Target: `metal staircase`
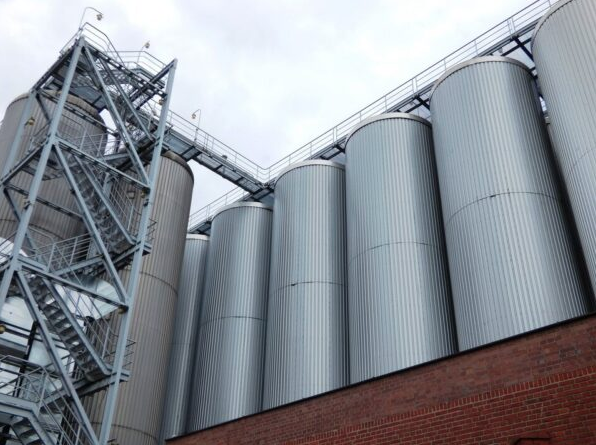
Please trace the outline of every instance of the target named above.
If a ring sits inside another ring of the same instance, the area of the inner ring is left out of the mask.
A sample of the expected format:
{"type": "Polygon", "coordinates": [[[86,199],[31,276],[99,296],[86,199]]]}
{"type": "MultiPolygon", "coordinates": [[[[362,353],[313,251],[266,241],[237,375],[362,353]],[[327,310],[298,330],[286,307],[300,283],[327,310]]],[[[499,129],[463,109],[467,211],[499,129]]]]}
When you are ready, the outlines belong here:
{"type": "Polygon", "coordinates": [[[24,299],[34,321],[30,341],[42,342],[47,354],[47,363],[37,363],[30,357],[0,356],[0,426],[8,443],[41,444],[104,444],[108,441],[119,384],[128,377],[124,368],[130,357],[129,327],[142,256],[150,252],[153,223],[150,218],[155,183],[167,128],[169,103],[176,64],[139,64],[140,54],[117,53],[107,37],[93,27],[85,26],[65,48],[57,61],[30,90],[14,141],[0,180],[0,188],[10,205],[18,225],[17,231],[0,245],[0,309],[8,297],[24,299]],[[73,222],[83,232],[62,240],[30,223],[40,210],[48,220],[54,214],[73,222]],[[100,390],[106,391],[101,431],[94,431],[81,398],[100,390]],[[43,110],[46,121],[30,139],[23,136],[34,105],[43,110]],[[73,204],[64,204],[67,200],[40,194],[49,180],[71,191],[73,204]],[[73,105],[71,97],[82,99],[93,108],[93,114],[73,105]],[[100,113],[109,114],[109,125],[97,119],[100,113]],[[87,132],[89,126],[102,131],[87,132]],[[121,278],[125,267],[127,280],[121,278]],[[43,105],[53,101],[51,109],[43,105]]]}
{"type": "Polygon", "coordinates": [[[8,376],[7,381],[0,384],[0,409],[6,415],[2,418],[4,424],[9,425],[14,439],[23,444],[32,445],[63,444],[67,445],[84,444],[92,445],[92,441],[86,434],[82,423],[71,406],[71,402],[64,396],[57,377],[43,367],[33,366],[28,362],[0,355],[0,369],[3,375],[8,376]]]}
{"type": "Polygon", "coordinates": [[[112,337],[109,323],[103,318],[94,319],[93,315],[93,300],[84,295],[79,294],[75,296],[73,292],[64,287],[59,290],[48,280],[40,277],[32,277],[29,282],[30,290],[52,333],[56,335],[73,358],[75,363],[91,382],[110,376],[111,365],[104,360],[112,351],[109,343],[112,337]]]}

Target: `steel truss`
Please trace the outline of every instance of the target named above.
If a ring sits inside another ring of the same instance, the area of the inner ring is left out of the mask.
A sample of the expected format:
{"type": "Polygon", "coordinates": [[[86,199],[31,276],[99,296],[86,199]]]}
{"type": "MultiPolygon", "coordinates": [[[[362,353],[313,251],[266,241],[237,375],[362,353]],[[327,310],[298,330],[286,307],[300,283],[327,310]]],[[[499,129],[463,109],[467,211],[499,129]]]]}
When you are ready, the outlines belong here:
{"type": "Polygon", "coordinates": [[[19,228],[0,250],[0,309],[8,297],[23,297],[35,323],[35,337],[42,341],[50,359],[50,366],[39,366],[24,359],[8,355],[0,355],[0,424],[4,426],[1,442],[15,440],[27,444],[107,444],[120,382],[127,379],[125,367],[130,357],[129,326],[142,258],[151,248],[151,227],[150,215],[165,133],[176,62],[149,68],[130,57],[124,58],[114,50],[106,37],[87,26],[78,33],[56,62],[29,91],[16,136],[0,179],[0,189],[10,204],[19,228]],[[31,225],[32,216],[40,209],[80,221],[85,233],[70,239],[50,241],[31,225]],[[99,390],[106,391],[101,431],[94,431],[81,398],[99,390]],[[44,181],[62,181],[73,194],[75,205],[71,208],[39,195],[44,181]],[[100,137],[70,131],[67,112],[106,129],[100,137]],[[27,141],[23,135],[35,104],[43,109],[46,121],[42,129],[27,141]],[[109,120],[109,125],[96,120],[68,103],[72,95],[84,100],[109,120]],[[101,292],[94,286],[99,277],[111,285],[112,292],[101,292]],[[47,101],[54,102],[53,110],[48,112],[47,101]]]}

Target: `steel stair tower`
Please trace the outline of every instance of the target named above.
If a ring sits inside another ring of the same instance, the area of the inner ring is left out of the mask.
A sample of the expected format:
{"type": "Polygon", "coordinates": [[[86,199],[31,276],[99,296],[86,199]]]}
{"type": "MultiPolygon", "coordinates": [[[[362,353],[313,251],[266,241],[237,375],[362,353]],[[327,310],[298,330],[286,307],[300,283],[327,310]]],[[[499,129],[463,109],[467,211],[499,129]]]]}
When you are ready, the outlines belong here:
{"type": "Polygon", "coordinates": [[[157,174],[167,128],[169,105],[177,60],[168,63],[143,63],[139,53],[118,53],[105,34],[87,23],[61,52],[60,57],[29,91],[16,135],[0,180],[0,188],[10,205],[18,226],[15,233],[0,246],[0,309],[8,297],[23,298],[34,321],[33,337],[42,342],[49,356],[50,366],[43,366],[9,355],[0,355],[0,443],[91,445],[108,443],[119,384],[128,378],[125,366],[130,359],[129,327],[142,257],[150,252],[152,223],[150,217],[157,174]],[[84,234],[65,240],[50,240],[31,225],[32,216],[39,207],[80,220],[84,234]],[[104,116],[107,123],[92,122],[105,128],[103,135],[72,134],[65,113],[77,113],[81,119],[93,120],[67,101],[72,96],[82,99],[104,116]],[[64,182],[74,197],[75,205],[69,208],[40,196],[41,185],[48,180],[64,182]],[[81,398],[100,390],[106,391],[101,431],[94,431],[81,398]],[[34,138],[25,139],[23,128],[30,123],[33,104],[43,108],[46,121],[34,138]],[[100,292],[95,285],[99,279],[111,285],[112,293],[100,292]],[[55,104],[51,113],[44,106],[44,100],[55,104]]]}

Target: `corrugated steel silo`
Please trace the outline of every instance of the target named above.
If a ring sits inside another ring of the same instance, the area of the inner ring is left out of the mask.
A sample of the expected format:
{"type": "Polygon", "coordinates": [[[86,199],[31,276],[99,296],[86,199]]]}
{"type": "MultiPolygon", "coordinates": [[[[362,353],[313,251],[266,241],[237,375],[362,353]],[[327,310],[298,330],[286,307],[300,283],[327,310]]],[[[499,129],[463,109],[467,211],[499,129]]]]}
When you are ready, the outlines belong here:
{"type": "Polygon", "coordinates": [[[259,203],[241,202],[222,209],[213,219],[198,337],[193,385],[187,429],[193,431],[257,412],[261,409],[270,252],[272,216],[271,208],[259,203]]]}
{"type": "MultiPolygon", "coordinates": [[[[171,346],[180,272],[184,253],[186,232],[193,186],[193,176],[189,166],[182,158],[171,152],[166,152],[162,156],[155,192],[155,199],[151,218],[157,221],[151,253],[143,259],[131,323],[129,338],[134,342],[130,380],[121,386],[112,426],[111,435],[117,443],[129,445],[158,445],[166,391],[169,352],[171,346]]],[[[88,402],[90,417],[96,426],[101,419],[105,392],[94,395],[88,402]]],[[[125,283],[129,275],[126,270],[122,273],[125,283]]]]}
{"type": "Polygon", "coordinates": [[[168,438],[184,434],[186,430],[186,422],[191,384],[198,327],[209,241],[208,236],[187,234],[178,290],[178,296],[168,371],[168,382],[163,417],[161,437],[162,442],[168,438]]]}
{"type": "MultiPolygon", "coordinates": [[[[78,144],[83,140],[87,143],[96,143],[99,150],[105,146],[107,138],[103,120],[94,108],[79,98],[69,95],[65,109],[58,128],[59,135],[78,144]]],[[[50,209],[42,204],[37,203],[29,226],[40,232],[39,242],[48,244],[55,241],[71,238],[82,233],[84,229],[82,221],[50,209]]],[[[21,95],[8,105],[0,130],[0,169],[4,167],[13,141],[16,135],[22,114],[25,110],[27,95],[21,95]]],[[[15,162],[21,160],[33,143],[40,144],[47,122],[42,108],[36,100],[31,107],[28,122],[25,126],[15,162]]],[[[56,174],[56,178],[43,180],[40,190],[40,197],[72,210],[78,211],[69,186],[64,177],[56,174]]],[[[16,231],[17,223],[11,208],[5,197],[0,195],[0,237],[8,238],[16,231]]],[[[28,188],[32,176],[21,174],[12,182],[21,187],[28,188]]],[[[50,117],[55,109],[55,103],[47,98],[41,98],[41,102],[50,117]]]]}
{"type": "Polygon", "coordinates": [[[408,367],[454,353],[457,348],[450,291],[436,169],[433,151],[432,133],[429,122],[412,114],[390,113],[369,119],[357,126],[348,137],[346,145],[347,164],[346,168],[349,281],[350,375],[353,383],[408,367]]]}
{"type": "Polygon", "coordinates": [[[537,26],[533,40],[533,51],[542,93],[546,102],[551,122],[550,127],[554,148],[566,186],[592,284],[592,288],[596,290],[596,194],[596,4],[593,0],[569,0],[559,2],[545,15],[537,26]]]}
{"type": "Polygon", "coordinates": [[[433,129],[455,311],[460,348],[468,349],[583,314],[588,308],[586,290],[582,284],[577,253],[573,249],[571,230],[563,210],[562,199],[534,81],[527,67],[520,62],[502,57],[482,57],[460,64],[443,75],[436,83],[431,102],[433,129]]]}
{"type": "Polygon", "coordinates": [[[271,259],[263,405],[266,409],[342,387],[349,383],[348,356],[345,185],[344,165],[328,161],[317,160],[297,163],[281,173],[276,181],[271,252],[271,259]]]}

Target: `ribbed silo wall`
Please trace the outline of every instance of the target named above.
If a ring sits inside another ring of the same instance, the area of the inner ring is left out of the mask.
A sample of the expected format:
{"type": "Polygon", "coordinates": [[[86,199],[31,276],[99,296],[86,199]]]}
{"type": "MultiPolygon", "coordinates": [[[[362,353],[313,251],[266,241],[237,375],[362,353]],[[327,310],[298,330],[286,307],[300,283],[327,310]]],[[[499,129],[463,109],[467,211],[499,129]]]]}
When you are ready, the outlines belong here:
{"type": "MultiPolygon", "coordinates": [[[[134,445],[158,445],[166,391],[169,355],[175,318],[180,272],[184,253],[186,232],[193,186],[193,174],[183,158],[167,151],[162,157],[155,192],[155,199],[151,218],[157,221],[151,253],[143,258],[130,328],[129,339],[134,340],[130,380],[121,385],[110,436],[119,444],[134,445]]],[[[86,403],[92,422],[99,429],[103,413],[105,391],[92,396],[86,403]]],[[[127,269],[121,273],[127,283],[128,273],[127,269]]]]}
{"type": "Polygon", "coordinates": [[[208,236],[188,234],[186,240],[178,290],[178,296],[168,371],[168,379],[161,434],[161,442],[168,438],[184,434],[186,430],[186,422],[191,384],[198,327],[209,241],[208,236]]]}
{"type": "Polygon", "coordinates": [[[263,408],[267,409],[345,386],[349,383],[348,355],[345,185],[345,166],[333,162],[317,160],[302,162],[281,173],[276,183],[273,220],[265,366],[263,408]]]}
{"type": "Polygon", "coordinates": [[[272,215],[270,208],[258,203],[238,203],[227,207],[213,218],[203,300],[201,312],[193,381],[187,430],[194,431],[257,412],[261,409],[270,254],[272,215]]]}
{"type": "Polygon", "coordinates": [[[409,114],[393,113],[367,120],[351,132],[346,145],[347,162],[346,167],[349,290],[350,366],[351,381],[356,382],[405,368],[456,352],[457,348],[441,214],[441,209],[431,129],[428,121],[409,114]]]}
{"type": "MultiPolygon", "coordinates": [[[[105,146],[105,129],[102,119],[94,108],[75,96],[68,96],[67,105],[91,119],[87,120],[73,112],[65,109],[59,127],[60,135],[75,142],[84,138],[88,142],[90,137],[101,146],[105,146]]],[[[46,236],[37,236],[39,243],[56,241],[73,237],[82,233],[84,229],[82,221],[57,212],[37,203],[29,225],[46,236]]],[[[19,124],[27,99],[27,95],[21,95],[8,105],[0,130],[0,173],[8,158],[13,140],[15,139],[19,124]]],[[[45,134],[44,127],[48,125],[42,107],[35,100],[27,117],[29,123],[25,125],[18,153],[14,159],[15,163],[22,160],[34,139],[38,140],[37,148],[41,142],[41,136],[45,134]]],[[[65,178],[63,176],[42,181],[39,197],[78,212],[73,195],[65,178]]],[[[0,197],[0,237],[8,238],[17,230],[17,224],[11,207],[3,194],[0,197]]],[[[28,189],[31,181],[31,175],[19,174],[13,181],[17,186],[28,189]]],[[[56,103],[44,97],[41,102],[50,116],[54,113],[56,103]]],[[[23,203],[23,196],[14,194],[10,196],[18,196],[17,202],[23,203]]]]}
{"type": "Polygon", "coordinates": [[[574,251],[569,221],[564,213],[562,199],[543,118],[533,78],[527,68],[519,62],[501,57],[484,57],[460,64],[445,74],[436,84],[431,101],[433,129],[455,311],[460,349],[464,350],[584,314],[588,308],[588,301],[579,270],[579,255],[574,251]]]}
{"type": "Polygon", "coordinates": [[[554,148],[563,176],[586,261],[593,289],[596,290],[596,107],[596,3],[592,0],[560,1],[545,15],[537,27],[533,40],[533,49],[540,87],[546,103],[551,123],[550,127],[554,148]]]}

